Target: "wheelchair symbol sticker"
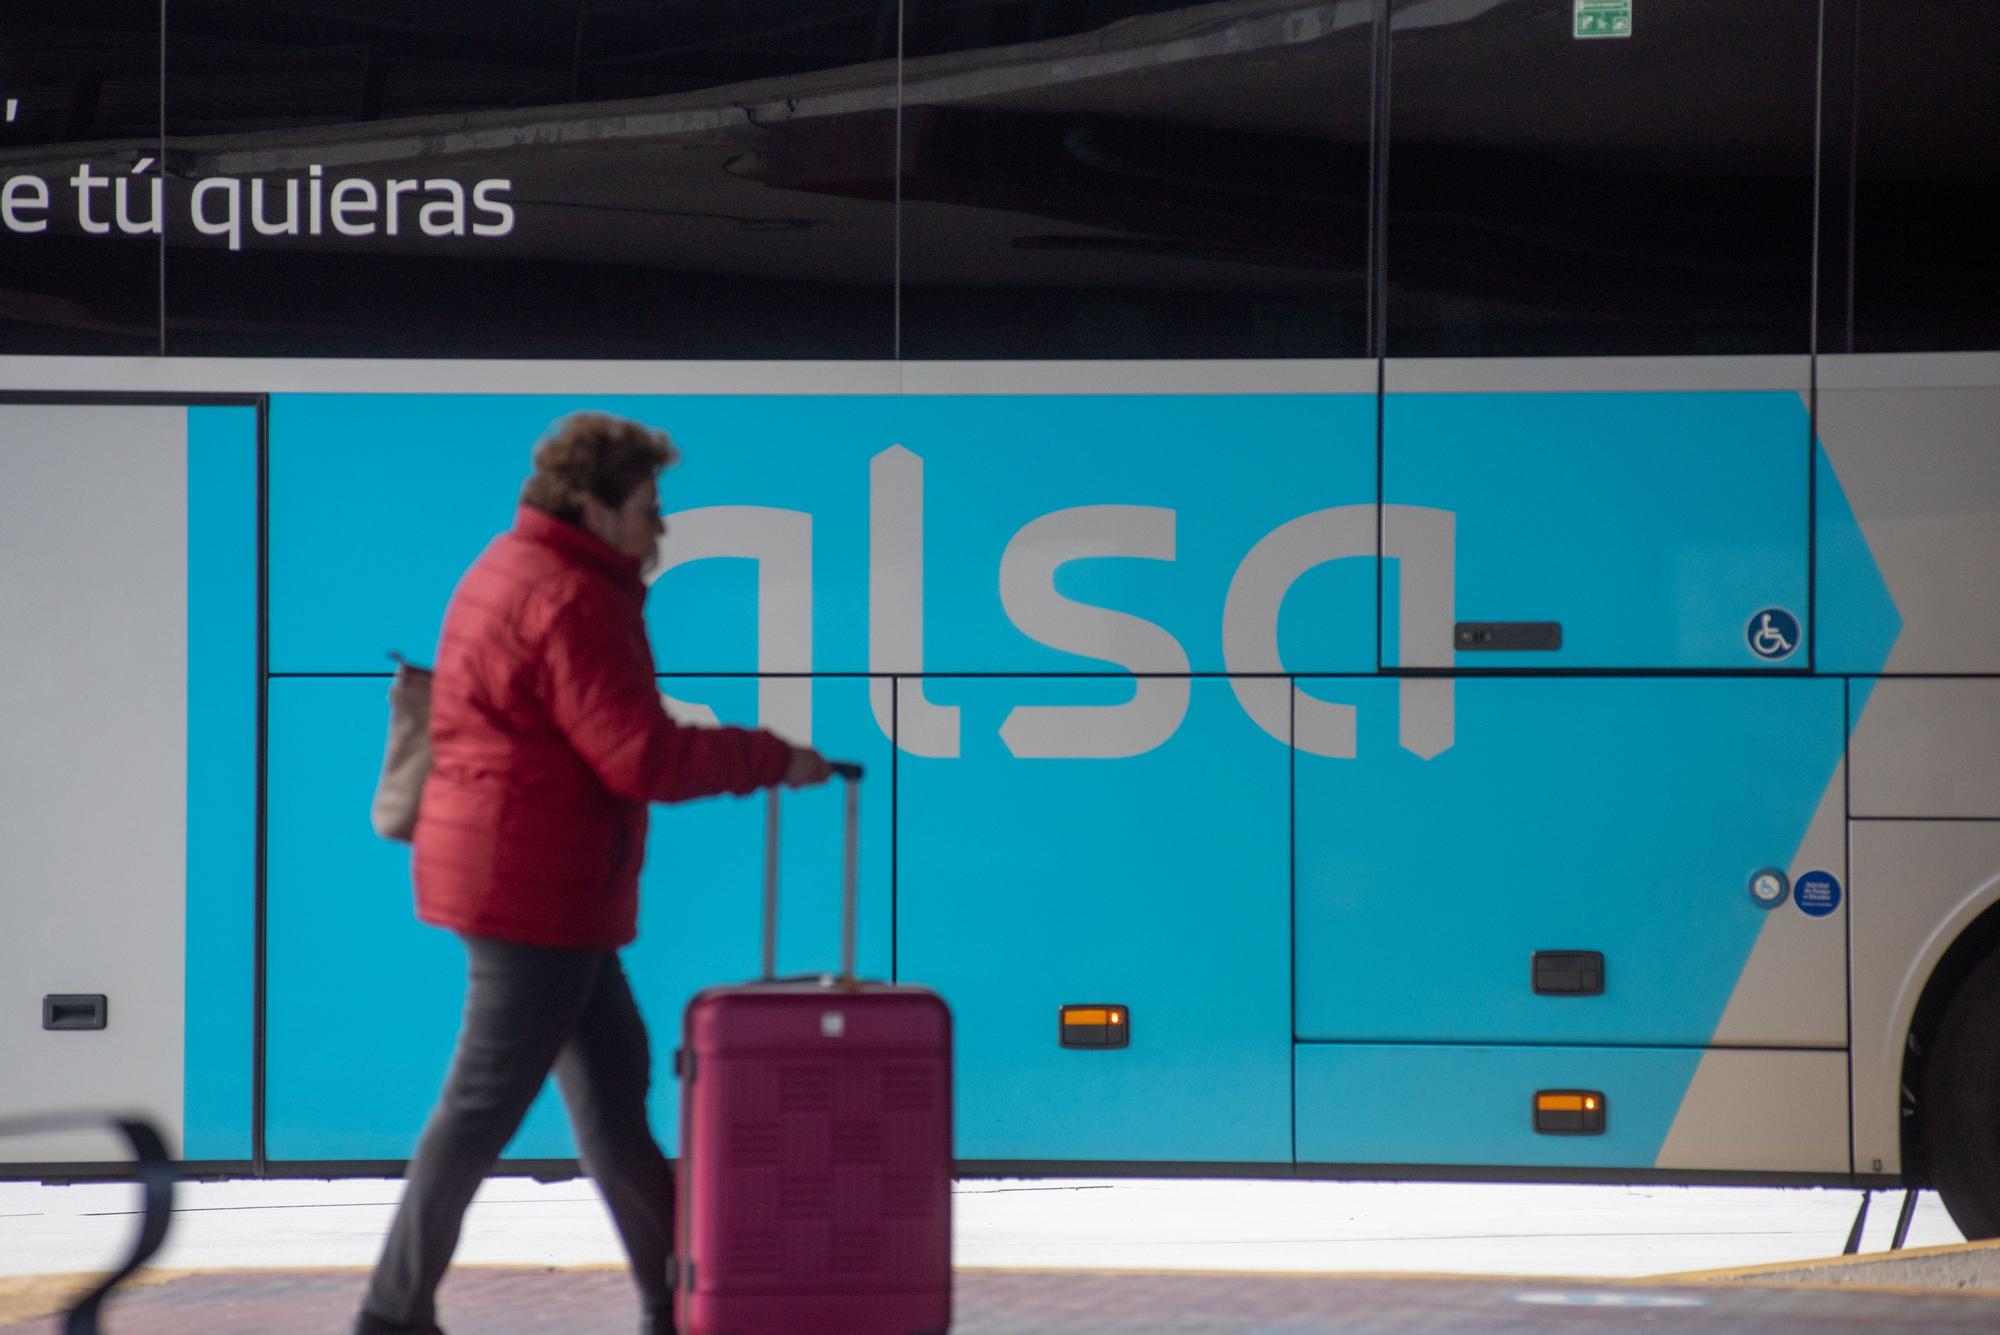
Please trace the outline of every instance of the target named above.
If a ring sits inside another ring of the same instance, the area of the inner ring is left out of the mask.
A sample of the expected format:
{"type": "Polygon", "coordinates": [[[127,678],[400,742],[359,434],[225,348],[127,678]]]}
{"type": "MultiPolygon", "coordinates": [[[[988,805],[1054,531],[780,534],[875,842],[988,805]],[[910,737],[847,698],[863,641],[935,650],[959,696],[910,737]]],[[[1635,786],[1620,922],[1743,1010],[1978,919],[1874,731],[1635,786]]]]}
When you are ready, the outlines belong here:
{"type": "Polygon", "coordinates": [[[1797,649],[1800,637],[1799,623],[1793,615],[1784,609],[1775,607],[1762,610],[1752,618],[1746,629],[1746,638],[1750,648],[1758,657],[1767,661],[1781,661],[1791,656],[1797,649]]]}

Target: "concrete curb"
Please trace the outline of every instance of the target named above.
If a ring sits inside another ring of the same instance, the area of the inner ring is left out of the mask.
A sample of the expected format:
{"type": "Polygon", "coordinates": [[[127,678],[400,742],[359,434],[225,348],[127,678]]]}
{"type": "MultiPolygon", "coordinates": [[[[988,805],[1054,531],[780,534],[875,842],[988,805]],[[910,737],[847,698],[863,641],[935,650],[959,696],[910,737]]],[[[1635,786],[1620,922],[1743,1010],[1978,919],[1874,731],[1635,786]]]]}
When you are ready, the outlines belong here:
{"type": "Polygon", "coordinates": [[[1678,1273],[1652,1277],[1648,1282],[1683,1284],[1748,1283],[1781,1287],[1863,1289],[1879,1292],[1939,1293],[1954,1292],[2000,1299],[2000,1239],[1957,1244],[1733,1268],[1678,1273]]]}

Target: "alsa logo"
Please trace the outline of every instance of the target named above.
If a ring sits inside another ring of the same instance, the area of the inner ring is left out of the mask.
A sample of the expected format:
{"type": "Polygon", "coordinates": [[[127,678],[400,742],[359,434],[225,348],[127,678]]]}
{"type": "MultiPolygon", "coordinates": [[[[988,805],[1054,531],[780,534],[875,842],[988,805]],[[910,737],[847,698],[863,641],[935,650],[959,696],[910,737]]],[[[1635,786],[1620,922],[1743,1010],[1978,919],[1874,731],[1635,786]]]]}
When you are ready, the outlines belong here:
{"type": "MultiPolygon", "coordinates": [[[[1164,627],[1132,614],[1068,599],[1055,589],[1055,572],[1067,562],[1105,557],[1175,561],[1177,512],[1169,507],[1091,504],[1042,514],[1016,531],[1000,556],[998,579],[1002,606],[1015,629],[1050,648],[1118,665],[1138,675],[1133,699],[1117,705],[1018,705],[999,731],[1008,751],[1020,758],[1122,758],[1146,753],[1170,739],[1185,719],[1191,692],[1187,651],[1164,627]]],[[[1230,581],[1221,614],[1225,668],[1238,703],[1261,730],[1310,754],[1340,759],[1356,756],[1356,708],[1299,694],[1295,706],[1278,644],[1278,618],[1286,593],[1305,572],[1332,561],[1376,559],[1377,507],[1363,503],[1317,510],[1288,521],[1261,538],[1243,555],[1230,581]]],[[[924,687],[924,463],[920,456],[898,444],[873,456],[870,466],[868,662],[873,718],[906,753],[952,759],[960,754],[960,710],[928,699],[924,687]]],[[[671,513],[654,579],[681,565],[712,558],[750,558],[757,570],[757,666],[760,673],[811,673],[812,515],[804,511],[758,506],[713,506],[671,513]]],[[[1398,561],[1399,661],[1404,666],[1449,666],[1454,615],[1455,515],[1442,509],[1388,504],[1381,521],[1383,556],[1398,561]]],[[[1399,684],[1399,744],[1428,760],[1454,745],[1454,692],[1449,678],[1403,678],[1399,684]]],[[[812,737],[812,681],[767,675],[758,684],[761,724],[801,743],[812,737]]],[[[714,721],[703,706],[670,701],[683,717],[714,721]]]]}

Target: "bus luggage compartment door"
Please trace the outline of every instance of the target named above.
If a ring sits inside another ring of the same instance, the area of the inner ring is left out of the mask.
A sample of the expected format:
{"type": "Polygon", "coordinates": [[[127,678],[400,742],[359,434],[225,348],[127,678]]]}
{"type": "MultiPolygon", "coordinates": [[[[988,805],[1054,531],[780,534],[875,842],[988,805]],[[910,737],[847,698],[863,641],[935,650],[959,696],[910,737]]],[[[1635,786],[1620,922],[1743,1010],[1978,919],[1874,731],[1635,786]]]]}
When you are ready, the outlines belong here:
{"type": "Polygon", "coordinates": [[[1845,786],[1842,779],[1843,684],[1835,680],[1740,678],[1487,678],[1421,682],[1427,693],[1398,695],[1405,682],[1302,678],[1299,711],[1352,706],[1358,727],[1353,759],[1298,754],[1296,792],[1297,1034],[1306,1041],[1844,1046],[1845,786]],[[1559,951],[1601,954],[1598,991],[1537,990],[1536,955],[1559,951]],[[1412,709],[1440,715],[1419,731],[1437,751],[1426,760],[1405,744],[1412,709]]]}
{"type": "Polygon", "coordinates": [[[1385,666],[1487,668],[1801,669],[1810,664],[1808,588],[1810,430],[1803,396],[1784,390],[1716,392],[1676,391],[1641,393],[1390,393],[1385,403],[1383,469],[1385,574],[1381,650],[1385,666]]]}

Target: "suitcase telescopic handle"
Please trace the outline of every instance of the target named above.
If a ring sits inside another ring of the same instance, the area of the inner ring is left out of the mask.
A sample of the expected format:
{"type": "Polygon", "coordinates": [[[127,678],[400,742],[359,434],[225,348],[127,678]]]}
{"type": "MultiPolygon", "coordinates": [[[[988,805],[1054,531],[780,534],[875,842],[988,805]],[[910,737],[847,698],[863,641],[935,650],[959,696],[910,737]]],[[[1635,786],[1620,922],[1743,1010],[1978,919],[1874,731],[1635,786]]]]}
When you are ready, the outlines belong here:
{"type": "MultiPolygon", "coordinates": [[[[850,988],[855,982],[855,948],[858,889],[859,791],[863,766],[849,762],[830,762],[830,771],[845,780],[845,836],[841,986],[850,988]]],[[[765,888],[762,980],[775,981],[781,797],[777,787],[767,790],[766,815],[765,888]]]]}

